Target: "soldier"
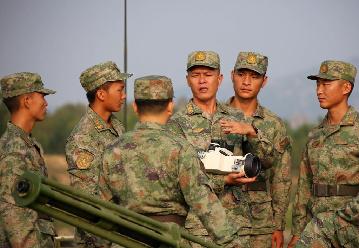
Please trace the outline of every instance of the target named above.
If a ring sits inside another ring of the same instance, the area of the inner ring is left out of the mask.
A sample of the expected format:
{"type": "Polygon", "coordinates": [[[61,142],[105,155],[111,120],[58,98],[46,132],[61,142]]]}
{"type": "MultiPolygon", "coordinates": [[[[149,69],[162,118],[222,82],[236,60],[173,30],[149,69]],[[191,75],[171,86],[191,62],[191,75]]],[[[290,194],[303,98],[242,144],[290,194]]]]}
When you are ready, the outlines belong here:
{"type": "MultiPolygon", "coordinates": [[[[251,242],[253,247],[283,247],[283,231],[285,227],[285,213],[289,203],[289,192],[291,181],[290,176],[291,156],[290,154],[291,150],[290,139],[288,136],[285,125],[279,117],[266,108],[260,105],[257,97],[260,91],[265,85],[268,79],[266,75],[268,61],[267,57],[257,53],[249,52],[240,52],[237,58],[234,68],[231,74],[235,95],[229,99],[228,104],[233,108],[243,112],[248,122],[259,128],[274,145],[274,160],[272,164],[267,164],[261,172],[254,183],[246,184],[244,188],[249,193],[250,201],[250,208],[252,220],[252,231],[251,242]]],[[[222,127],[225,131],[236,134],[236,130],[241,128],[240,124],[226,121],[222,121],[222,127]]]]}
{"type": "MultiPolygon", "coordinates": [[[[134,93],[135,100],[133,107],[139,118],[134,130],[123,135],[106,149],[104,154],[103,165],[104,180],[115,198],[119,201],[121,205],[132,210],[163,222],[174,222],[183,227],[189,207],[197,214],[210,234],[214,235],[216,242],[222,245],[227,244],[236,237],[236,230],[229,223],[224,210],[215,194],[207,176],[202,170],[202,165],[193,147],[183,138],[177,137],[168,130],[166,124],[173,111],[173,91],[171,79],[163,76],[146,76],[135,80],[134,93]]],[[[235,241],[229,245],[234,245],[235,241]]]]}
{"type": "Polygon", "coordinates": [[[347,247],[351,247],[355,248],[359,247],[359,195],[346,205],[344,209],[341,209],[334,213],[320,213],[309,222],[301,235],[300,239],[296,245],[299,248],[316,248],[347,247]]]}
{"type": "Polygon", "coordinates": [[[319,102],[321,108],[327,109],[327,114],[321,124],[310,132],[309,136],[300,166],[298,184],[298,188],[293,213],[293,225],[292,229],[293,237],[288,247],[293,247],[307,224],[313,217],[317,217],[318,213],[331,213],[343,207],[359,193],[359,114],[353,107],[348,105],[348,99],[353,89],[356,72],[356,67],[346,62],[329,60],[323,62],[320,67],[319,74],[310,76],[308,78],[317,82],[317,87],[316,91],[319,102]]]}
{"type": "MultiPolygon", "coordinates": [[[[102,155],[105,147],[122,134],[124,129],[121,123],[112,113],[120,110],[123,102],[126,97],[124,90],[125,86],[125,81],[131,74],[121,73],[115,63],[109,61],[104,63],[94,65],[83,72],[80,77],[81,86],[85,89],[89,105],[86,113],[73,130],[67,140],[66,147],[66,158],[72,186],[94,196],[98,196],[106,200],[106,196],[99,188],[99,167],[102,162],[102,155]]],[[[104,241],[77,229],[75,237],[77,243],[89,247],[101,247],[104,241]]]]}
{"type": "Polygon", "coordinates": [[[43,157],[43,151],[41,145],[31,136],[31,132],[37,122],[45,119],[47,104],[44,96],[55,93],[55,91],[44,88],[40,75],[28,72],[22,72],[9,75],[4,77],[0,80],[4,103],[8,109],[11,115],[7,128],[0,141],[0,224],[3,229],[6,238],[1,247],[32,248],[54,247],[53,239],[55,235],[54,229],[52,221],[48,216],[41,215],[33,210],[15,206],[15,201],[12,195],[16,182],[23,172],[29,170],[47,177],[47,171],[43,157]]]}
{"type": "MultiPolygon", "coordinates": [[[[185,137],[199,152],[207,149],[212,140],[223,140],[229,145],[234,146],[233,150],[235,155],[243,155],[243,149],[242,144],[246,143],[247,145],[252,147],[260,158],[269,158],[272,156],[273,148],[272,144],[264,136],[262,132],[252,125],[245,123],[241,123],[241,131],[239,135],[235,134],[226,134],[221,128],[220,121],[224,119],[240,121],[244,121],[244,114],[232,110],[227,106],[220,103],[216,100],[216,94],[224,76],[220,73],[220,60],[217,53],[210,51],[197,51],[189,54],[187,65],[187,82],[192,91],[193,97],[189,102],[185,108],[177,112],[171,119],[169,123],[171,130],[177,134],[185,137]]],[[[215,190],[223,205],[227,210],[228,215],[234,220],[240,229],[242,245],[244,247],[249,246],[249,234],[251,234],[251,227],[248,200],[248,193],[242,191],[241,186],[246,183],[256,180],[252,178],[244,178],[242,173],[231,173],[225,176],[221,175],[209,174],[210,177],[215,186],[215,190]]],[[[207,238],[207,233],[198,220],[195,215],[190,213],[187,218],[186,227],[191,233],[207,238]]]]}

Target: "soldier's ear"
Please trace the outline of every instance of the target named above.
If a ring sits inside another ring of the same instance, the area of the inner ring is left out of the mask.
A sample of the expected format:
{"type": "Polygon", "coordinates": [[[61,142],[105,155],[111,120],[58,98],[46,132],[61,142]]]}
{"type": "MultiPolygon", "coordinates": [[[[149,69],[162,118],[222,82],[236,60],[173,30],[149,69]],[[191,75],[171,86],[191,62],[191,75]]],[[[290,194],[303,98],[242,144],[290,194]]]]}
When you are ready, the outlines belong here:
{"type": "Polygon", "coordinates": [[[138,116],[139,115],[138,111],[138,107],[135,101],[133,101],[132,104],[133,109],[136,115],[138,116]]]}
{"type": "Polygon", "coordinates": [[[29,94],[25,94],[21,96],[20,97],[19,102],[20,100],[20,107],[22,106],[27,109],[29,109],[31,106],[31,94],[27,93],[29,94]]]}
{"type": "Polygon", "coordinates": [[[268,80],[268,77],[266,76],[264,76],[264,78],[261,88],[263,88],[266,84],[268,80]]]}
{"type": "Polygon", "coordinates": [[[99,101],[103,102],[106,96],[105,96],[107,92],[106,91],[102,89],[98,89],[96,92],[96,97],[99,101]]]}
{"type": "Polygon", "coordinates": [[[174,102],[172,99],[170,102],[169,100],[167,107],[167,111],[170,116],[172,116],[172,115],[174,111],[174,102]]]}
{"type": "Polygon", "coordinates": [[[218,86],[220,86],[223,80],[223,74],[220,73],[218,77],[219,82],[218,86]]]}
{"type": "Polygon", "coordinates": [[[344,81],[343,88],[343,93],[344,95],[347,94],[351,93],[352,89],[352,84],[350,82],[346,81],[344,81]]]}

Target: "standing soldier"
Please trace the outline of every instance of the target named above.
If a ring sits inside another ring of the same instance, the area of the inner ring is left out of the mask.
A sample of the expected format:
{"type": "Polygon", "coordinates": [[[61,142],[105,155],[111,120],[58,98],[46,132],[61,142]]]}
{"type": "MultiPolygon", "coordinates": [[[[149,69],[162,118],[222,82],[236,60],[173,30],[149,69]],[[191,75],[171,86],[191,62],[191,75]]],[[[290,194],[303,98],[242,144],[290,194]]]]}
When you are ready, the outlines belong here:
{"type": "MultiPolygon", "coordinates": [[[[67,140],[66,147],[66,158],[70,175],[71,185],[78,189],[89,194],[106,199],[105,195],[99,188],[99,167],[102,162],[102,156],[105,147],[123,133],[123,127],[121,123],[112,113],[120,111],[123,102],[126,97],[124,90],[125,86],[125,80],[132,75],[121,73],[115,63],[111,62],[106,62],[90,67],[81,74],[80,78],[81,86],[85,89],[87,98],[89,102],[89,106],[86,113],[74,129],[67,140]]],[[[105,242],[94,236],[77,229],[75,236],[76,242],[86,247],[101,247],[105,242]]]]}
{"type": "Polygon", "coordinates": [[[301,237],[296,246],[298,248],[315,248],[348,247],[356,248],[359,247],[359,194],[354,199],[347,204],[344,209],[341,209],[333,213],[328,212],[319,214],[310,221],[302,233],[301,237]]]}
{"type": "Polygon", "coordinates": [[[320,213],[331,213],[342,208],[358,194],[359,190],[359,114],[353,107],[348,105],[348,99],[353,89],[355,77],[357,72],[356,67],[346,62],[329,60],[323,62],[320,67],[319,74],[310,76],[308,78],[317,82],[317,87],[316,91],[319,102],[321,108],[327,109],[327,115],[319,126],[313,129],[309,134],[309,139],[306,146],[300,166],[298,184],[298,188],[293,213],[293,225],[292,229],[293,237],[288,247],[293,247],[299,238],[300,235],[309,221],[320,213]]]}
{"type": "Polygon", "coordinates": [[[218,244],[223,245],[234,246],[239,239],[236,234],[237,230],[229,223],[224,209],[214,192],[207,176],[202,170],[203,166],[198,158],[195,150],[183,137],[178,137],[167,129],[166,123],[172,114],[174,106],[173,101],[173,90],[171,81],[168,77],[154,75],[135,79],[134,96],[135,100],[133,107],[139,118],[134,130],[123,135],[105,150],[103,162],[103,178],[115,198],[119,201],[120,205],[137,212],[162,222],[174,222],[183,227],[189,208],[197,215],[218,244]]]}
{"type": "Polygon", "coordinates": [[[34,248],[49,248],[54,247],[53,239],[55,235],[52,221],[48,216],[40,215],[36,211],[16,206],[12,193],[15,187],[15,183],[25,170],[29,170],[47,177],[47,171],[43,157],[43,151],[41,145],[31,136],[31,132],[37,122],[45,119],[47,104],[45,96],[56,92],[44,88],[41,78],[37,73],[23,72],[6,76],[0,80],[3,100],[11,115],[10,121],[7,125],[7,129],[0,140],[0,224],[4,231],[6,240],[3,243],[4,247],[25,248],[29,247],[34,248]]]}
{"type": "MultiPolygon", "coordinates": [[[[266,170],[262,170],[255,182],[245,185],[245,190],[248,191],[250,198],[250,206],[252,221],[252,232],[251,241],[253,247],[283,247],[283,231],[285,227],[285,213],[289,203],[289,191],[291,182],[290,175],[291,157],[290,153],[291,149],[290,140],[287,133],[285,125],[279,117],[258,103],[258,94],[268,80],[266,74],[268,62],[268,58],[260,54],[251,52],[240,52],[235,63],[234,69],[231,74],[235,94],[227,103],[233,108],[243,112],[247,121],[261,130],[272,143],[275,149],[273,154],[274,158],[273,163],[265,166],[266,170]]],[[[226,129],[229,127],[224,120],[222,128],[226,129]]],[[[236,129],[235,124],[229,128],[236,129]]]]}
{"type": "MultiPolygon", "coordinates": [[[[183,136],[199,151],[207,150],[211,140],[221,140],[234,147],[234,155],[243,155],[242,145],[245,136],[247,144],[256,150],[255,154],[261,158],[271,158],[273,149],[272,144],[265,138],[260,130],[250,124],[242,123],[240,135],[234,134],[225,134],[220,125],[220,121],[224,119],[229,119],[239,121],[243,121],[244,117],[242,113],[232,111],[229,107],[219,103],[216,99],[216,94],[222,81],[223,77],[220,71],[220,60],[217,53],[210,51],[197,51],[189,54],[187,65],[187,82],[192,91],[193,97],[189,102],[185,108],[177,112],[171,119],[169,123],[171,130],[177,134],[183,136]]],[[[242,174],[236,173],[231,173],[225,176],[210,174],[211,179],[215,186],[215,190],[223,205],[227,210],[228,215],[234,220],[240,229],[242,247],[249,246],[249,235],[251,232],[251,227],[248,202],[248,193],[242,191],[241,187],[243,183],[253,182],[254,178],[244,178],[242,174]]],[[[190,232],[206,238],[207,233],[198,220],[195,215],[190,213],[187,218],[186,227],[190,232]]]]}

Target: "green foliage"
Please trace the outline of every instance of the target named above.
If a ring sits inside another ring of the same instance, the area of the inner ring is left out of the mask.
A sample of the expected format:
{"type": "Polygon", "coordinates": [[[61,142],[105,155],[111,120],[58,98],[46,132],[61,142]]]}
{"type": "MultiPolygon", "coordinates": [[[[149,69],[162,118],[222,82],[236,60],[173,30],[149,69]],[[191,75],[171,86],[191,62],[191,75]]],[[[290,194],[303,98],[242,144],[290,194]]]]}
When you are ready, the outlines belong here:
{"type": "Polygon", "coordinates": [[[65,145],[67,137],[69,136],[72,130],[84,114],[86,110],[86,106],[83,104],[66,104],[57,109],[56,111],[48,115],[46,119],[36,125],[33,131],[34,136],[42,145],[46,153],[59,154],[64,154],[65,145]]]}
{"type": "Polygon", "coordinates": [[[6,107],[4,103],[1,100],[0,103],[0,134],[1,136],[4,132],[6,128],[6,126],[10,116],[9,112],[6,107]]]}
{"type": "MultiPolygon", "coordinates": [[[[74,127],[86,111],[86,106],[83,104],[67,104],[56,109],[53,113],[49,113],[47,117],[44,121],[37,124],[33,132],[34,137],[43,145],[46,153],[57,154],[63,154],[66,140],[74,127]]],[[[312,124],[305,124],[295,129],[288,127],[288,131],[293,141],[293,145],[292,156],[293,160],[292,167],[293,175],[297,175],[297,168],[298,168],[302,152],[306,142],[308,133],[313,126],[312,124]]],[[[134,126],[138,119],[132,108],[132,104],[130,102],[127,106],[127,130],[133,130],[134,126]]],[[[1,101],[0,108],[0,135],[5,131],[6,123],[9,119],[9,114],[4,104],[1,101]]],[[[176,101],[177,109],[185,104],[186,100],[182,99],[177,99],[176,101]]],[[[115,115],[123,122],[124,116],[124,111],[121,111],[115,115]]]]}
{"type": "Polygon", "coordinates": [[[293,177],[298,175],[298,171],[299,165],[304,148],[307,141],[308,134],[309,132],[314,126],[313,124],[304,124],[295,129],[288,127],[288,132],[291,137],[293,142],[292,147],[292,173],[293,177]]]}

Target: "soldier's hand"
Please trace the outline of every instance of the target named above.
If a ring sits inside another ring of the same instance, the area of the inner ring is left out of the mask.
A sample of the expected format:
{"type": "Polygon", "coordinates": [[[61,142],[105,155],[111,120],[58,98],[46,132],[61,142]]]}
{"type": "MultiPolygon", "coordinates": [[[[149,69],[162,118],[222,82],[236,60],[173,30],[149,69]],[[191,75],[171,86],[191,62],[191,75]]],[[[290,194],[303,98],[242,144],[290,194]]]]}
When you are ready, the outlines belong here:
{"type": "Polygon", "coordinates": [[[284,240],[283,231],[277,230],[273,232],[272,237],[272,248],[282,248],[283,246],[284,240]]]}
{"type": "Polygon", "coordinates": [[[256,131],[253,127],[253,126],[247,123],[240,122],[222,119],[221,121],[220,119],[220,124],[222,129],[225,134],[230,134],[228,133],[235,134],[246,135],[250,137],[254,137],[257,135],[256,131]]]}
{"type": "Polygon", "coordinates": [[[225,184],[228,185],[241,185],[247,183],[251,183],[255,181],[256,179],[256,177],[252,178],[246,178],[244,172],[241,172],[237,173],[230,173],[225,176],[225,184]]]}
{"type": "Polygon", "coordinates": [[[287,247],[290,248],[294,248],[294,247],[299,239],[299,236],[293,235],[290,241],[291,242],[289,242],[287,247]]]}

